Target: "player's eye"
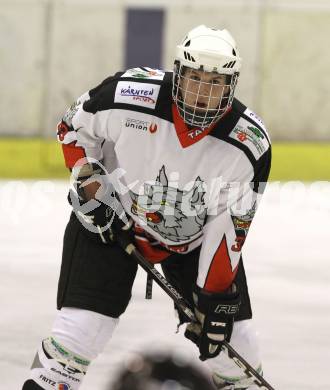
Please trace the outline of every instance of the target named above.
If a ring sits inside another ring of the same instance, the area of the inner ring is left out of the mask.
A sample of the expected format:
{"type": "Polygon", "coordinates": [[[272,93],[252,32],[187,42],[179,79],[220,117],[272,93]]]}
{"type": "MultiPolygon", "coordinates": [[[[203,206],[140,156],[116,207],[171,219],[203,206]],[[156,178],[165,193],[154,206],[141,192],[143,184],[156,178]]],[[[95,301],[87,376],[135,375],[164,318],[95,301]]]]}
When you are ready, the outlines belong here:
{"type": "Polygon", "coordinates": [[[191,80],[196,81],[200,81],[200,77],[196,75],[191,75],[190,78],[191,80]]]}

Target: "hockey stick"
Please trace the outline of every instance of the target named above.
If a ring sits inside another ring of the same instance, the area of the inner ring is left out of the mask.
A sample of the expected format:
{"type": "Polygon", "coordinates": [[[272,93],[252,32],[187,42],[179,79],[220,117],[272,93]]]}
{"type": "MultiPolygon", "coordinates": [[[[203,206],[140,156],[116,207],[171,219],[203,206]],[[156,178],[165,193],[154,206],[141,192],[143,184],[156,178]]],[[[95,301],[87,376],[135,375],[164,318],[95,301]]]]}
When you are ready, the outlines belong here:
{"type": "MultiPolygon", "coordinates": [[[[189,304],[181,295],[154,266],[145,259],[139,252],[133,243],[127,238],[125,234],[118,234],[116,238],[121,247],[125,250],[125,252],[134,257],[138,263],[154,280],[172,299],[176,305],[186,317],[188,319],[193,322],[197,322],[196,318],[189,304]]],[[[245,359],[236,352],[236,351],[228,342],[224,341],[222,349],[235,363],[239,367],[244,371],[245,375],[251,378],[254,378],[254,382],[260,389],[275,390],[245,359]]]]}

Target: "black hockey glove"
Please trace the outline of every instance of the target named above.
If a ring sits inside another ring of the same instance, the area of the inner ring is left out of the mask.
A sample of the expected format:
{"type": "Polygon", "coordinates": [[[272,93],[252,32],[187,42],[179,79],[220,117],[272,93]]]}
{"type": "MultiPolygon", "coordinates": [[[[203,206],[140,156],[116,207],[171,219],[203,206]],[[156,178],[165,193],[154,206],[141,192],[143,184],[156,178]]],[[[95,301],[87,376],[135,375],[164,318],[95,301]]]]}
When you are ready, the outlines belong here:
{"type": "Polygon", "coordinates": [[[70,190],[69,196],[69,200],[77,217],[84,227],[89,236],[104,244],[113,244],[116,240],[116,235],[122,232],[127,235],[132,235],[133,241],[133,233],[130,233],[133,222],[124,210],[121,204],[112,184],[106,181],[106,176],[101,174],[90,177],[81,177],[74,182],[75,191],[70,190]],[[95,187],[96,182],[99,186],[95,193],[95,197],[91,198],[87,194],[86,187],[91,185],[95,187]]]}
{"type": "Polygon", "coordinates": [[[197,323],[189,323],[186,328],[185,337],[191,340],[198,346],[200,353],[200,360],[204,360],[216,357],[221,351],[222,344],[224,340],[229,342],[231,337],[234,322],[234,318],[239,309],[240,299],[236,286],[233,284],[230,289],[223,293],[209,293],[196,286],[193,291],[193,295],[195,307],[194,306],[195,315],[198,321],[197,323]]]}

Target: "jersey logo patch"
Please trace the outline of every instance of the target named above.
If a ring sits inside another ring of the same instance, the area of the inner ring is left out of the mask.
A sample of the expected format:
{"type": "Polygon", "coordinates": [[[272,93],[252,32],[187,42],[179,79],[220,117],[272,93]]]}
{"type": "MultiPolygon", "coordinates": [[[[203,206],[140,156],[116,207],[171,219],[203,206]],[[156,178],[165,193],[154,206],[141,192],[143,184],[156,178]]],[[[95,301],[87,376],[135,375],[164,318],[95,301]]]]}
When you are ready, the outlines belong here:
{"type": "Polygon", "coordinates": [[[266,152],[269,147],[269,144],[267,138],[260,129],[254,126],[244,119],[240,119],[235,127],[229,135],[229,137],[245,145],[249,148],[256,160],[257,160],[266,152]]]}
{"type": "Polygon", "coordinates": [[[86,92],[75,101],[66,112],[62,120],[63,121],[69,126],[73,125],[72,124],[72,120],[84,102],[90,98],[88,92],[86,92]]]}
{"type": "Polygon", "coordinates": [[[156,105],[160,89],[160,85],[149,84],[145,83],[134,82],[120,81],[117,85],[114,102],[117,103],[123,103],[133,105],[141,106],[149,108],[154,109],[156,105]]]}
{"type": "Polygon", "coordinates": [[[121,77],[130,77],[140,79],[148,79],[159,80],[163,80],[166,73],[160,70],[146,67],[144,68],[133,68],[126,71],[121,77]]]}
{"type": "Polygon", "coordinates": [[[140,120],[131,118],[126,118],[125,125],[125,127],[132,128],[137,130],[148,131],[152,134],[156,132],[158,128],[157,124],[153,122],[145,121],[140,120]]]}
{"type": "Polygon", "coordinates": [[[233,213],[231,213],[231,217],[234,227],[236,235],[235,244],[231,246],[231,250],[234,252],[240,252],[242,249],[251,224],[256,212],[256,203],[255,201],[251,209],[247,210],[245,215],[236,215],[233,213]]]}

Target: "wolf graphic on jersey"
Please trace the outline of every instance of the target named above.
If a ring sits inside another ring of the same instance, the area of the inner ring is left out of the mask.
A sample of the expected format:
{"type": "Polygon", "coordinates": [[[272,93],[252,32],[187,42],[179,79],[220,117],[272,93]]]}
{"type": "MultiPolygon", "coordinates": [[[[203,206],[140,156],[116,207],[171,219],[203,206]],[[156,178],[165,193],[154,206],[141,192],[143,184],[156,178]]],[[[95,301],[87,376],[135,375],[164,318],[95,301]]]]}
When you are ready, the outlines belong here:
{"type": "Polygon", "coordinates": [[[192,240],[200,236],[203,226],[207,211],[204,201],[204,196],[205,192],[202,180],[198,176],[195,180],[191,189],[187,191],[169,186],[168,179],[165,170],[165,166],[162,166],[157,177],[155,182],[144,183],[143,194],[136,194],[132,191],[129,192],[133,202],[131,210],[133,214],[139,216],[142,225],[144,223],[164,238],[177,242],[192,240]]]}

